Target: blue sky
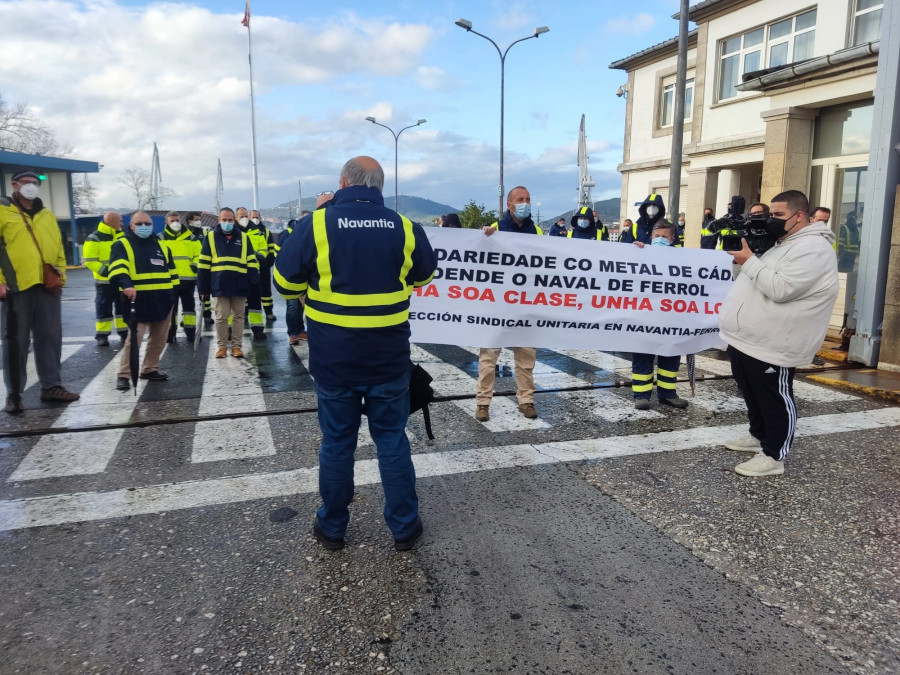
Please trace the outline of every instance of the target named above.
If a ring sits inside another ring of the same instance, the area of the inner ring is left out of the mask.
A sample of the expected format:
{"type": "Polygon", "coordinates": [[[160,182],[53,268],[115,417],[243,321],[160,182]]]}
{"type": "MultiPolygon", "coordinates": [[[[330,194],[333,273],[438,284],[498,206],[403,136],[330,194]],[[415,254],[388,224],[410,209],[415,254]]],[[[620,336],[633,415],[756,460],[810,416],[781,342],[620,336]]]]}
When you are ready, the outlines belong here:
{"type": "MultiPolygon", "coordinates": [[[[368,153],[381,161],[386,171],[386,195],[393,195],[394,139],[388,131],[363,120],[368,115],[396,129],[425,117],[427,123],[400,136],[400,192],[462,207],[470,198],[491,208],[496,204],[499,162],[499,57],[491,43],[454,25],[462,16],[502,47],[546,24],[551,32],[513,46],[506,61],[505,185],[526,184],[545,218],[572,208],[576,197],[577,170],[576,145],[581,113],[585,113],[596,199],[619,195],[620,178],[615,169],[622,156],[624,101],[614,95],[626,74],[607,69],[610,62],[676,35],[678,0],[647,0],[637,4],[607,1],[548,1],[320,2],[251,0],[260,202],[264,208],[296,197],[298,179],[305,195],[335,187],[341,164],[351,156],[368,153]]],[[[242,1],[140,2],[133,0],[21,0],[0,2],[6,28],[0,47],[0,92],[7,101],[29,103],[75,151],[75,156],[105,165],[96,181],[102,205],[129,206],[128,193],[115,179],[132,164],[149,169],[153,140],[159,144],[164,184],[178,194],[166,206],[210,209],[213,203],[216,159],[222,159],[227,204],[249,204],[251,198],[247,41],[242,1]],[[23,62],[17,55],[37,52],[44,57],[23,62]]]]}

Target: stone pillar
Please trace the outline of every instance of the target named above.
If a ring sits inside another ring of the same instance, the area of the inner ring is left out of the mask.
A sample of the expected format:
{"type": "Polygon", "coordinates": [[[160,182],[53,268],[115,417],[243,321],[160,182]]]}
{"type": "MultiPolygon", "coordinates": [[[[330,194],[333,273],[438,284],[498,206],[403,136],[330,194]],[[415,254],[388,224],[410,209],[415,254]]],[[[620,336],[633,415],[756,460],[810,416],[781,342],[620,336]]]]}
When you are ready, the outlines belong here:
{"type": "Polygon", "coordinates": [[[704,211],[707,206],[712,207],[715,213],[719,171],[719,168],[704,168],[692,169],[688,168],[687,172],[688,178],[686,207],[684,207],[686,224],[685,231],[685,246],[699,248],[700,234],[704,211]]]}
{"type": "Polygon", "coordinates": [[[794,189],[806,192],[812,151],[813,126],[817,111],[799,108],[783,108],[763,112],[761,116],[766,123],[766,136],[764,152],[761,195],[761,202],[769,203],[774,196],[785,190],[794,189]]]}

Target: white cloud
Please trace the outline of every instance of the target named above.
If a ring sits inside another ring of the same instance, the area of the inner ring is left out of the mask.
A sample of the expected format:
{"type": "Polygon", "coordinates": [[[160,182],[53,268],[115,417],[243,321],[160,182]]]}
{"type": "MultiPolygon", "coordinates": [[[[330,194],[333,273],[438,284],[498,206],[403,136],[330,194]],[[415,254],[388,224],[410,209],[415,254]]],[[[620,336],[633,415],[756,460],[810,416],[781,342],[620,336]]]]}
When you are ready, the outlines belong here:
{"type": "MultiPolygon", "coordinates": [[[[240,14],[219,14],[191,5],[156,3],[136,8],[121,6],[110,0],[63,1],[59,0],[29,0],[25,2],[0,2],[5,31],[0,44],[0,80],[6,100],[31,103],[62,141],[73,146],[75,156],[105,165],[95,181],[101,205],[129,205],[127,191],[114,180],[132,164],[149,168],[153,141],[159,143],[164,183],[182,197],[169,205],[206,207],[213,199],[216,159],[221,157],[227,194],[246,194],[251,181],[249,162],[249,99],[246,32],[240,24],[240,14]],[[20,59],[20,54],[40,54],[42,58],[20,59]]],[[[335,183],[342,161],[356,152],[370,133],[362,120],[367,114],[390,121],[393,106],[379,102],[356,112],[327,109],[334,101],[284,109],[275,104],[269,109],[266,98],[297,87],[341,86],[367,89],[357,79],[421,75],[422,54],[433,34],[429,26],[364,19],[345,11],[325,21],[298,23],[262,16],[253,16],[254,75],[257,97],[257,145],[261,188],[295,183],[300,175],[332,175],[335,183]]],[[[430,74],[434,80],[441,74],[436,68],[430,74]]]]}
{"type": "Polygon", "coordinates": [[[651,30],[656,25],[656,19],[651,15],[643,12],[629,18],[624,18],[608,19],[604,24],[602,28],[602,33],[613,35],[623,35],[638,36],[651,30]]]}

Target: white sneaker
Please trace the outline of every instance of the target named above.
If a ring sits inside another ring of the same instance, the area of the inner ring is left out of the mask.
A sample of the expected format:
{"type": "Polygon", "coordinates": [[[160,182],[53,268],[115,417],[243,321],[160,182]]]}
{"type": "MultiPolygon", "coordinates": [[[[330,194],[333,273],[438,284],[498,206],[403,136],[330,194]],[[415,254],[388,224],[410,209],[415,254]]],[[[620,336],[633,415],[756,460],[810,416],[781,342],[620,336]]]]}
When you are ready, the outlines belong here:
{"type": "Polygon", "coordinates": [[[763,453],[759,453],[749,460],[736,466],[734,469],[736,473],[746,476],[759,476],[780,475],[784,473],[784,462],[773,459],[763,453]]]}
{"type": "Polygon", "coordinates": [[[746,452],[752,452],[757,453],[762,452],[761,441],[749,434],[745,436],[727,440],[724,444],[725,448],[733,451],[746,452]]]}

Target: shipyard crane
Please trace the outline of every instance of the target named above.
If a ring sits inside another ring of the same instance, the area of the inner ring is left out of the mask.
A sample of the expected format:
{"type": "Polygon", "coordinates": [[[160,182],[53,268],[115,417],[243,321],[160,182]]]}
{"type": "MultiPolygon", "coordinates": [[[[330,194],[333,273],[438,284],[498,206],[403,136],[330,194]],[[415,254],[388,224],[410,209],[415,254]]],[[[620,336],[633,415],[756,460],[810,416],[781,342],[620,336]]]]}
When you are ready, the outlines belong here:
{"type": "Polygon", "coordinates": [[[218,159],[217,178],[215,195],[216,211],[217,218],[221,209],[221,205],[224,189],[223,184],[221,160],[218,159]]]}
{"type": "Polygon", "coordinates": [[[150,209],[155,211],[159,209],[161,174],[160,162],[158,149],[156,141],[153,144],[153,153],[151,165],[149,197],[149,203],[150,209]]]}

